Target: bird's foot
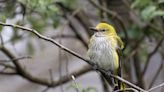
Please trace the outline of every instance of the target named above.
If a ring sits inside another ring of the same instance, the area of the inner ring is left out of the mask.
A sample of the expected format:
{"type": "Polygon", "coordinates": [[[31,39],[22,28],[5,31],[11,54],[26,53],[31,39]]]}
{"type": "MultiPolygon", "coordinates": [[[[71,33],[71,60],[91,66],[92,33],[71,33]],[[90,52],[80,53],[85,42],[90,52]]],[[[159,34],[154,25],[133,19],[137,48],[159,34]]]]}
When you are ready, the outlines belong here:
{"type": "Polygon", "coordinates": [[[111,76],[112,73],[109,71],[105,73],[109,76],[111,76]]]}
{"type": "Polygon", "coordinates": [[[96,64],[92,66],[93,70],[98,70],[98,66],[96,64]]]}

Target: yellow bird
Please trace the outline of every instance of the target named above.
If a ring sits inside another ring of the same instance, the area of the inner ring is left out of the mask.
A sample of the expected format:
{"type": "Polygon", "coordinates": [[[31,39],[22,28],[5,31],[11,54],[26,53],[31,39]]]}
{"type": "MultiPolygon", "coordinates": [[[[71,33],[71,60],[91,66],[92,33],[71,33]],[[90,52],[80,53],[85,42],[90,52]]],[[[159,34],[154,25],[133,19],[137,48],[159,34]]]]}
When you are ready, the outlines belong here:
{"type": "MultiPolygon", "coordinates": [[[[94,31],[94,33],[90,40],[89,47],[87,54],[89,56],[90,60],[94,62],[96,64],[101,68],[121,77],[121,65],[119,53],[124,47],[123,41],[120,38],[117,34],[113,26],[106,23],[100,23],[94,28],[92,28],[90,29],[94,31]]],[[[112,79],[107,79],[108,83],[115,88],[114,89],[114,90],[121,89],[121,85],[118,81],[111,78],[112,79]]],[[[106,76],[103,73],[104,77],[106,76]]]]}

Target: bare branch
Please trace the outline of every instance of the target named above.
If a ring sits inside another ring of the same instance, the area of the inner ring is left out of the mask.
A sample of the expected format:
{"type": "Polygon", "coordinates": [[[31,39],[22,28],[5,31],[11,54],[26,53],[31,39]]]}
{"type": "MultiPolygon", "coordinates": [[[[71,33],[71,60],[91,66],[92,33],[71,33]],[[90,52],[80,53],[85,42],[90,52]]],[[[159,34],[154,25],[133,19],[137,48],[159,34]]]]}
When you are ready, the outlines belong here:
{"type": "Polygon", "coordinates": [[[7,68],[14,69],[16,68],[12,66],[11,65],[0,62],[0,66],[3,66],[7,68]]]}
{"type": "Polygon", "coordinates": [[[16,58],[12,60],[0,60],[0,62],[10,62],[14,60],[18,60],[25,59],[29,59],[33,57],[28,56],[24,56],[22,57],[16,58]]]}
{"type": "Polygon", "coordinates": [[[112,77],[118,80],[119,80],[124,83],[127,84],[127,85],[132,87],[138,90],[143,92],[147,92],[147,91],[135,85],[124,79],[118,76],[112,75],[111,74],[112,77]]]}
{"type": "Polygon", "coordinates": [[[17,72],[13,71],[12,72],[10,71],[11,72],[7,71],[0,71],[0,74],[7,75],[17,75],[17,72]]]}
{"type": "Polygon", "coordinates": [[[77,37],[73,35],[57,35],[53,36],[50,38],[55,39],[66,38],[66,39],[69,38],[76,39],[77,37]]]}
{"type": "Polygon", "coordinates": [[[4,43],[3,38],[1,32],[0,35],[1,45],[4,46],[4,43]]]}
{"type": "Polygon", "coordinates": [[[160,64],[159,69],[158,67],[157,71],[152,79],[152,82],[151,80],[150,84],[148,88],[151,88],[153,85],[155,81],[163,67],[163,60],[160,64]]]}
{"type": "Polygon", "coordinates": [[[76,79],[74,75],[71,76],[71,77],[75,86],[75,88],[76,92],[80,92],[78,88],[79,88],[77,82],[75,81],[76,79]]]}
{"type": "Polygon", "coordinates": [[[164,86],[164,83],[162,83],[148,90],[147,92],[150,92],[154,90],[163,86],[164,86]]]}
{"type": "Polygon", "coordinates": [[[164,39],[164,35],[157,44],[153,51],[150,53],[148,55],[145,66],[142,73],[142,77],[144,75],[148,67],[150,60],[152,57],[158,50],[162,43],[164,39]]]}

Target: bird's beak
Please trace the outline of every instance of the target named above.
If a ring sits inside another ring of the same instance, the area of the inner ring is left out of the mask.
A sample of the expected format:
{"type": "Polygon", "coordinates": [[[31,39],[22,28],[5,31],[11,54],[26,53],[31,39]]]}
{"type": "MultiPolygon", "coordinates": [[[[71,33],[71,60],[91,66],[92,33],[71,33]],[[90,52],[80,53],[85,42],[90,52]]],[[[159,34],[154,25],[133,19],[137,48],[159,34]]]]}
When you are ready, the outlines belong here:
{"type": "Polygon", "coordinates": [[[98,32],[98,30],[96,28],[92,27],[88,28],[94,32],[98,32]]]}

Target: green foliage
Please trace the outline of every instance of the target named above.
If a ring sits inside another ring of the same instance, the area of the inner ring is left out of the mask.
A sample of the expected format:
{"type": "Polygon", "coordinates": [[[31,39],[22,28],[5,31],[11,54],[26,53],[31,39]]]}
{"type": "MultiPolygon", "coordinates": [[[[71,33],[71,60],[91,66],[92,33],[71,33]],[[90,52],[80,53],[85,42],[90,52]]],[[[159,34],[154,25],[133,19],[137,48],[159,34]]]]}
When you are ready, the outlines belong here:
{"type": "Polygon", "coordinates": [[[23,0],[25,1],[21,3],[26,3],[27,8],[29,8],[29,11],[28,9],[27,13],[30,12],[28,13],[36,12],[37,14],[36,16],[32,15],[28,16],[27,17],[29,21],[32,25],[34,29],[41,31],[45,31],[43,29],[46,25],[47,27],[47,24],[54,26],[52,27],[57,27],[59,23],[60,18],[60,14],[58,13],[60,13],[58,7],[56,7],[53,1],[54,0],[23,0]],[[49,22],[50,20],[50,24],[49,22]]]}
{"type": "Polygon", "coordinates": [[[148,49],[146,48],[150,47],[145,44],[144,43],[146,42],[143,42],[143,45],[142,43],[138,52],[138,56],[139,55],[141,61],[145,63],[145,62],[147,58],[148,53],[148,49]]]}
{"type": "Polygon", "coordinates": [[[159,5],[160,3],[164,3],[164,0],[158,0],[159,5]]]}
{"type": "Polygon", "coordinates": [[[140,38],[142,33],[142,32],[143,31],[136,26],[134,25],[130,27],[127,31],[129,38],[132,39],[140,38]]]}
{"type": "MultiPolygon", "coordinates": [[[[164,10],[163,10],[160,8],[158,8],[160,7],[151,0],[136,0],[132,3],[131,7],[134,8],[138,9],[139,12],[141,16],[141,20],[142,19],[145,21],[149,21],[155,17],[158,16],[164,16],[164,10]]],[[[159,4],[164,2],[164,0],[159,0],[157,1],[159,4]]]]}
{"type": "Polygon", "coordinates": [[[157,9],[157,6],[153,5],[152,5],[145,7],[141,12],[141,16],[144,20],[148,20],[147,21],[152,19],[157,16],[164,16],[164,11],[160,9],[157,9]]]}
{"type": "Polygon", "coordinates": [[[71,8],[75,7],[75,3],[77,3],[75,1],[77,0],[58,0],[61,2],[66,6],[71,8]]]}
{"type": "Polygon", "coordinates": [[[46,23],[45,21],[47,20],[41,18],[40,16],[36,17],[28,16],[27,18],[29,22],[30,22],[33,29],[35,29],[40,32],[44,31],[43,28],[45,27],[46,23]]]}
{"type": "Polygon", "coordinates": [[[151,0],[136,0],[132,3],[131,7],[134,8],[139,8],[137,7],[142,8],[148,5],[149,3],[150,5],[151,0]]]}

